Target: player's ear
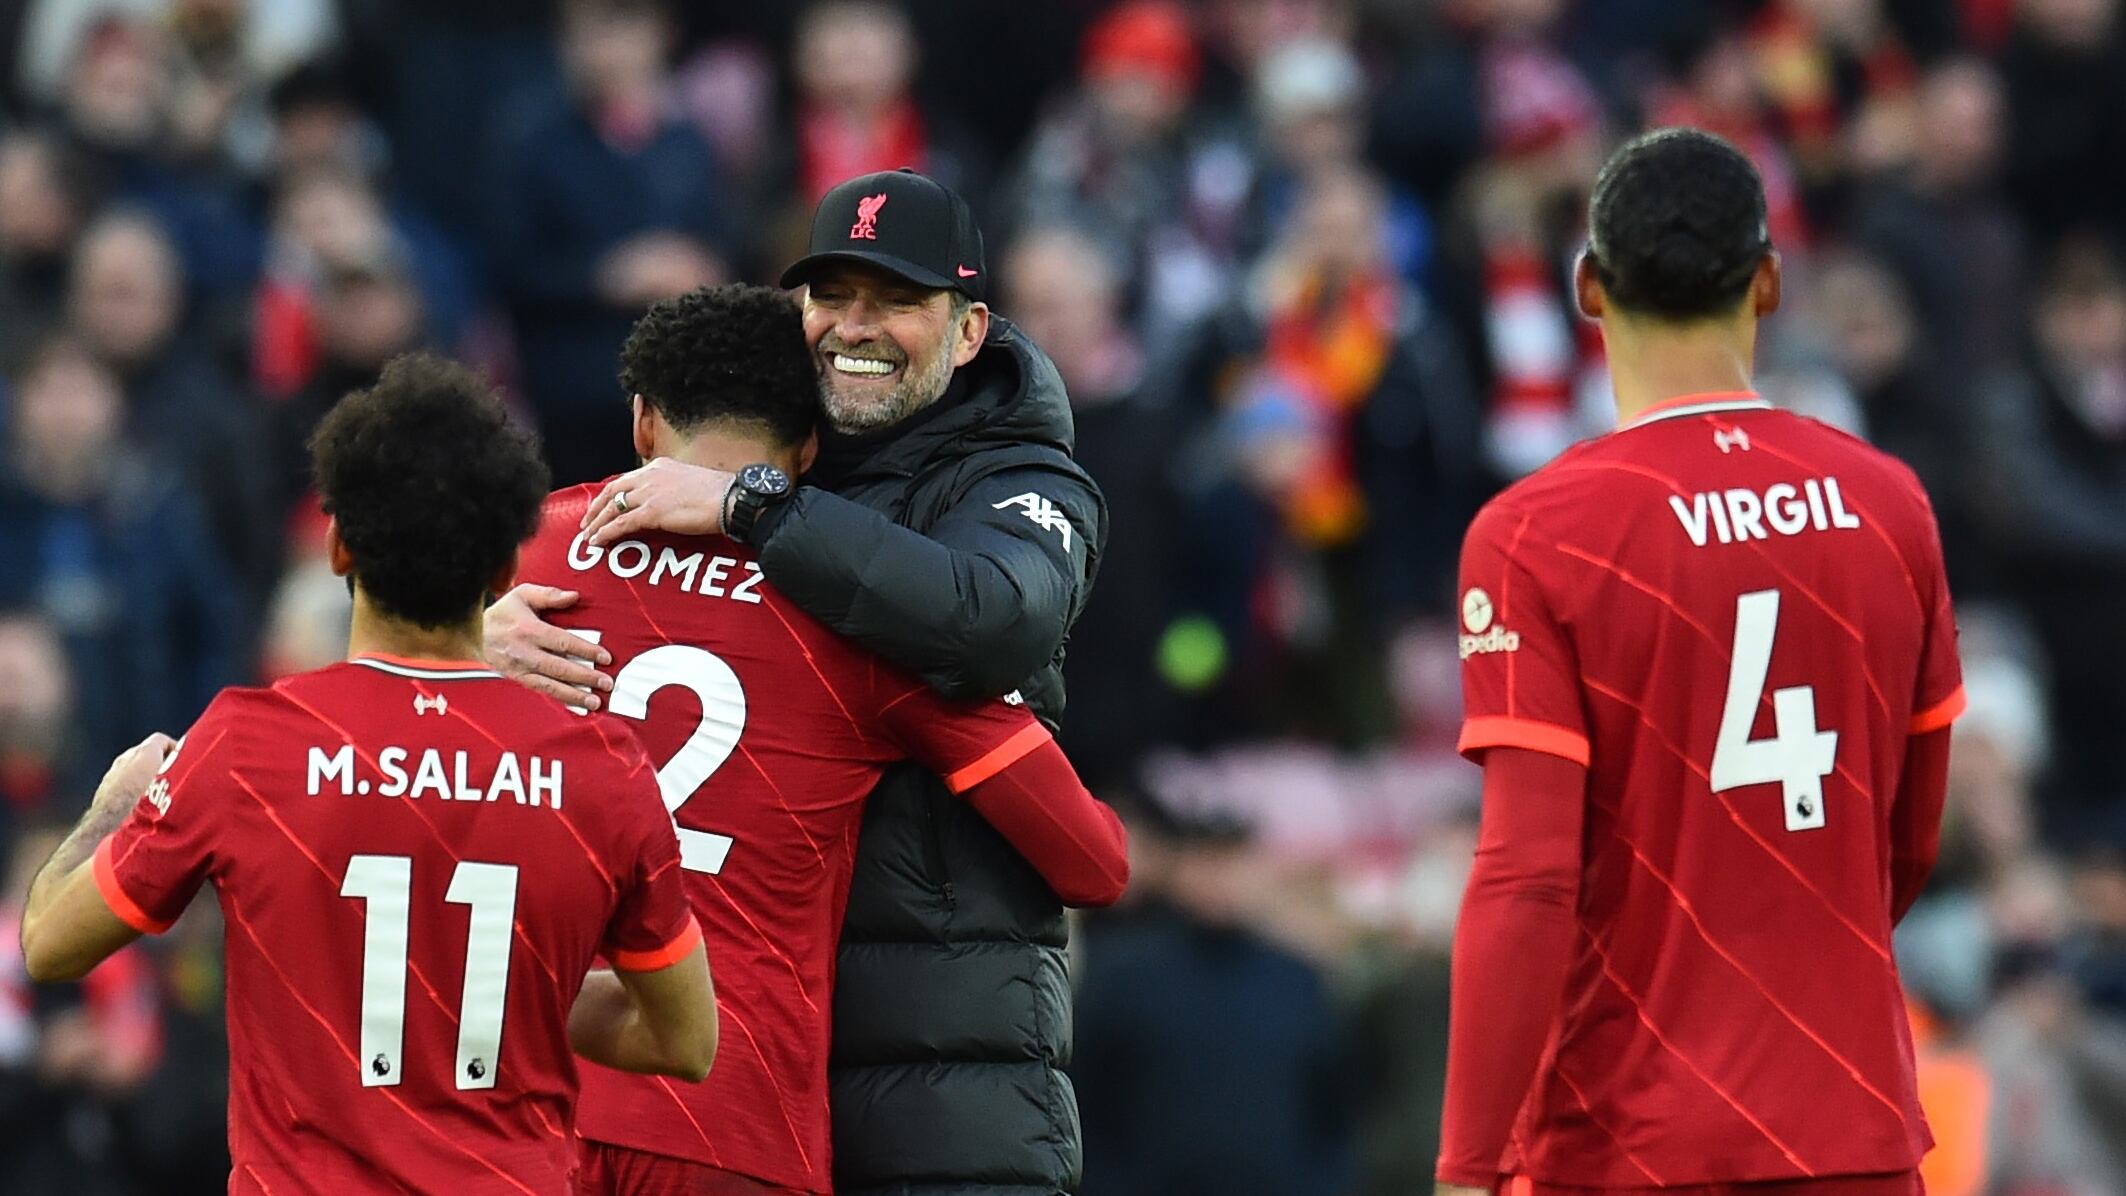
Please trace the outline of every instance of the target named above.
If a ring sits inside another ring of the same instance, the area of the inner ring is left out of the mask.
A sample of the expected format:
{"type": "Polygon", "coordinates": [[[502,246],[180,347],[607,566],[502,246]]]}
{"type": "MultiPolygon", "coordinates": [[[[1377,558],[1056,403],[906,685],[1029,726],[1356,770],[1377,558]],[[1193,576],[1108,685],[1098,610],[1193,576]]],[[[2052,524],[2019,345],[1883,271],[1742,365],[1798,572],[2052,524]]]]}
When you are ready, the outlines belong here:
{"type": "Polygon", "coordinates": [[[326,545],[330,568],[335,576],[344,577],[351,576],[354,566],[353,559],[339,531],[336,518],[329,518],[326,533],[326,545]]]}
{"type": "Polygon", "coordinates": [[[1779,308],[1782,298],[1782,275],[1780,259],[1776,251],[1767,251],[1759,263],[1751,283],[1751,298],[1753,314],[1760,318],[1770,315],[1779,308]]]}
{"type": "Polygon", "coordinates": [[[638,458],[645,461],[654,458],[656,445],[655,412],[639,393],[631,397],[632,431],[635,451],[638,458]]]}
{"type": "Polygon", "coordinates": [[[953,344],[952,364],[955,369],[965,366],[975,357],[988,334],[991,319],[990,310],[985,303],[975,302],[970,306],[960,322],[953,344]]]}
{"type": "Polygon", "coordinates": [[[808,434],[798,450],[797,466],[799,474],[808,473],[817,457],[819,446],[819,435],[816,428],[808,434]]]}
{"type": "Polygon", "coordinates": [[[488,589],[491,594],[501,595],[506,594],[514,587],[521,565],[521,549],[512,554],[508,562],[489,583],[488,589]]]}
{"type": "Polygon", "coordinates": [[[1589,252],[1583,249],[1576,260],[1574,272],[1574,288],[1576,303],[1579,313],[1588,319],[1599,320],[1606,315],[1606,297],[1589,252]]]}

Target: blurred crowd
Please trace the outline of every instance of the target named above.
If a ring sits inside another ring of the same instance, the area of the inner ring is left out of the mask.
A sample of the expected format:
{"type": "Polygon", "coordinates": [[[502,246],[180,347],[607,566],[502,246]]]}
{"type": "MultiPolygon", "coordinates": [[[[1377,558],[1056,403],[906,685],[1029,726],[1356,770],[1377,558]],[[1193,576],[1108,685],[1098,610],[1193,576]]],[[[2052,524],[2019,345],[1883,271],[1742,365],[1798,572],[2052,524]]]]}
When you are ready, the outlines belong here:
{"type": "MultiPolygon", "coordinates": [[[[325,664],[343,651],[347,593],[325,566],[303,442],[326,409],[406,349],[436,347],[482,366],[543,432],[558,484],[629,467],[616,348],[647,304],[711,281],[771,279],[801,247],[811,204],[841,177],[912,165],[967,193],[986,232],[996,303],[1055,358],[1075,403],[1079,454],[1110,499],[1114,534],[1068,651],[1066,747],[1134,825],[1137,885],[1128,905],[1083,926],[1078,1077],[1087,1133],[1087,1196],[1391,1196],[1428,1191],[1444,1053],[1446,950],[1473,840],[1477,771],[1458,761],[1453,583],[1460,531],[1487,495],[1612,420],[1598,340],[1565,291],[1594,168],[1617,138],[1650,124],[1696,123],[1743,146],[1765,176],[1788,293],[1760,351],[1764,393],[1882,444],[1916,468],[1937,506],[1959,600],[1972,713],[1958,726],[1943,866],[1900,938],[1936,1133],[1935,1192],[2098,1196],[2126,1192],[2126,752],[2126,701],[2126,15],[2119,0],[869,0],[785,4],[639,0],[15,0],[0,9],[0,821],[10,909],[111,756],[149,730],[181,731],[216,688],[325,664]]],[[[221,1190],[219,972],[212,909],[79,986],[33,988],[0,950],[0,1172],[10,1193],[179,1193],[221,1190]]]]}

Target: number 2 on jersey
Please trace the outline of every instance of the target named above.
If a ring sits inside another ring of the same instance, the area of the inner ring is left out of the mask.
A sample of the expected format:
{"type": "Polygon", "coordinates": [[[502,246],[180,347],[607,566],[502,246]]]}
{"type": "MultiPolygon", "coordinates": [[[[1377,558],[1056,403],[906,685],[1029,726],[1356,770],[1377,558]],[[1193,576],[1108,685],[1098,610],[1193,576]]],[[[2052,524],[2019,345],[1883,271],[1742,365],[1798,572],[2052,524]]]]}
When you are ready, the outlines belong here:
{"type": "Polygon", "coordinates": [[[1726,695],[1710,771],[1710,788],[1716,793],[1744,786],[1777,782],[1781,785],[1787,831],[1821,829],[1825,824],[1823,779],[1834,770],[1837,732],[1817,728],[1814,686],[1783,687],[1771,695],[1775,717],[1773,737],[1759,740],[1749,738],[1766,681],[1778,622],[1781,593],[1775,589],[1746,593],[1738,597],[1734,646],[1726,695]]]}
{"type": "MultiPolygon", "coordinates": [[[[628,662],[617,674],[605,708],[614,715],[640,721],[648,717],[648,700],[661,689],[677,684],[691,691],[701,704],[700,721],[676,754],[656,771],[660,791],[668,811],[674,814],[733,754],[743,733],[747,715],[746,696],[733,668],[716,654],[691,645],[663,644],[645,651],[628,662]]],[[[712,875],[720,872],[734,841],[730,836],[678,826],[682,868],[712,875]]],[[[577,630],[573,634],[597,644],[604,634],[595,630],[577,630]]]]}

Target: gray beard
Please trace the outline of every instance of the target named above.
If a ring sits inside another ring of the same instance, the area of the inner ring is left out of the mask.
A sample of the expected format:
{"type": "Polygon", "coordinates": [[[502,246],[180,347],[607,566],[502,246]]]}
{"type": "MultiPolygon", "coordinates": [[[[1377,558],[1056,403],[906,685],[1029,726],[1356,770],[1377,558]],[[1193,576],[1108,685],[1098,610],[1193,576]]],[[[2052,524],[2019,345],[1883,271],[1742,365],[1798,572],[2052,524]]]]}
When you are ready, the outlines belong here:
{"type": "Polygon", "coordinates": [[[829,427],[841,435],[860,435],[878,431],[898,424],[939,399],[949,384],[952,371],[949,354],[942,346],[934,356],[932,368],[925,374],[905,373],[883,402],[858,404],[844,401],[837,392],[832,367],[822,361],[819,372],[822,407],[829,427]]]}

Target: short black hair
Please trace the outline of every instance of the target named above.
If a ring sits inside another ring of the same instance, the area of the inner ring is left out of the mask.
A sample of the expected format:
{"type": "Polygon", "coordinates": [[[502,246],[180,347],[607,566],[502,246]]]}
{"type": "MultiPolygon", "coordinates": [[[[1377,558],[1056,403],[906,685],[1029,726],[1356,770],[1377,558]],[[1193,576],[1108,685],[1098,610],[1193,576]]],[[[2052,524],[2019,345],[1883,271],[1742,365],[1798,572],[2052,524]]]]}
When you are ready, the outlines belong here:
{"type": "Polygon", "coordinates": [[[268,111],[275,118],[283,118],[300,109],[311,107],[356,107],[355,92],[345,63],[332,57],[318,57],[300,63],[288,70],[269,86],[266,97],[268,111]]]}
{"type": "Polygon", "coordinates": [[[495,392],[470,369],[432,354],[409,354],[389,361],[374,387],[349,394],[328,413],[310,441],[319,494],[353,560],[355,579],[382,612],[432,630],[459,625],[476,613],[494,581],[535,528],[550,481],[535,435],[512,420],[495,392]]]}
{"type": "Polygon", "coordinates": [[[622,350],[620,380],[627,393],[640,396],[678,432],[689,433],[713,421],[735,421],[759,425],[783,445],[797,444],[816,428],[820,414],[818,372],[806,343],[801,312],[788,292],[744,283],[701,288],[653,305],[632,330],[622,350]]]}
{"type": "Polygon", "coordinates": [[[1589,259],[1610,301],[1624,310],[1682,322],[1724,314],[1741,302],[1759,262],[1770,249],[1765,192],[1757,170],[1734,145],[1712,134],[1690,128],[1662,128],[1633,138],[1612,155],[1596,179],[1590,205],[1589,259]]]}

